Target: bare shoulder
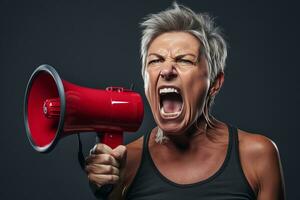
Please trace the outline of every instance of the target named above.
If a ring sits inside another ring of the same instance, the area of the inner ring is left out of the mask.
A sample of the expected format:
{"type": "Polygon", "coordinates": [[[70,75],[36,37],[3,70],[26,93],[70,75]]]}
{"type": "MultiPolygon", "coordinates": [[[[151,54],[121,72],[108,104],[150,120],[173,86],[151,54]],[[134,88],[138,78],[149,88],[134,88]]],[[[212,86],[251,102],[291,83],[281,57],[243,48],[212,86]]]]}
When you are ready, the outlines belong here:
{"type": "Polygon", "coordinates": [[[241,156],[245,156],[252,161],[257,161],[261,160],[262,161],[266,159],[268,160],[273,159],[277,159],[278,157],[278,150],[277,146],[274,141],[267,137],[259,134],[247,132],[242,130],[239,130],[239,147],[241,156]]]}
{"type": "Polygon", "coordinates": [[[282,190],[281,194],[283,194],[283,178],[281,165],[278,148],[274,141],[265,136],[259,134],[251,133],[241,130],[239,130],[239,147],[241,164],[245,175],[248,181],[252,188],[258,195],[262,193],[262,191],[271,191],[275,194],[282,190]]]}
{"type": "Polygon", "coordinates": [[[142,150],[143,146],[143,144],[144,136],[142,136],[137,139],[131,142],[126,145],[127,150],[127,154],[134,155],[135,155],[136,151],[142,150]]]}
{"type": "Polygon", "coordinates": [[[142,150],[143,146],[143,140],[144,136],[143,136],[139,138],[126,145],[127,149],[127,159],[131,159],[133,156],[133,158],[139,155],[142,150]]]}
{"type": "Polygon", "coordinates": [[[135,162],[139,160],[141,156],[142,152],[143,144],[143,140],[144,136],[141,137],[126,145],[127,149],[127,164],[130,167],[135,164],[135,162]]]}
{"type": "Polygon", "coordinates": [[[267,156],[277,156],[278,150],[278,149],[274,141],[267,137],[259,134],[247,132],[242,130],[239,130],[239,135],[240,151],[242,151],[253,156],[255,156],[255,158],[267,156]]]}

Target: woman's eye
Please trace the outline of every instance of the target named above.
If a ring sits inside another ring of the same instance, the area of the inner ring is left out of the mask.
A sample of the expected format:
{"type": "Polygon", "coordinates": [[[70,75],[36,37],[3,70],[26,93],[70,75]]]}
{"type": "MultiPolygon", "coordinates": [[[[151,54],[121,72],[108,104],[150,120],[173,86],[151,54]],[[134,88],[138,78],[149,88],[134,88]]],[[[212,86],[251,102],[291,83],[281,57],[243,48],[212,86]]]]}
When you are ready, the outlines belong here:
{"type": "Polygon", "coordinates": [[[150,61],[149,60],[148,65],[158,63],[162,61],[162,59],[155,59],[150,61]]]}
{"type": "Polygon", "coordinates": [[[186,64],[193,64],[195,63],[191,61],[186,59],[180,59],[176,62],[178,62],[186,64]]]}

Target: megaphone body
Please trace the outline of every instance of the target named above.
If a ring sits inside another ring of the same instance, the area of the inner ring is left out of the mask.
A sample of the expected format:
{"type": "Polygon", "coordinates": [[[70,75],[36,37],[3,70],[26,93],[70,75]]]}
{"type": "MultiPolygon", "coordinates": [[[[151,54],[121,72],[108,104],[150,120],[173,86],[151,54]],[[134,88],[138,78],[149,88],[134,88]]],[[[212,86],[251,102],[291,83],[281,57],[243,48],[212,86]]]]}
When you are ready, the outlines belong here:
{"type": "Polygon", "coordinates": [[[48,152],[53,149],[60,138],[73,134],[81,132],[96,132],[100,133],[101,142],[106,144],[113,148],[123,143],[123,131],[133,132],[138,130],[142,121],[144,112],[142,99],[139,94],[130,90],[119,87],[108,87],[106,90],[94,89],[78,86],[67,81],[62,80],[54,68],[48,65],[42,65],[33,72],[28,83],[25,95],[24,114],[24,120],[28,138],[33,148],[40,152],[48,152]]]}

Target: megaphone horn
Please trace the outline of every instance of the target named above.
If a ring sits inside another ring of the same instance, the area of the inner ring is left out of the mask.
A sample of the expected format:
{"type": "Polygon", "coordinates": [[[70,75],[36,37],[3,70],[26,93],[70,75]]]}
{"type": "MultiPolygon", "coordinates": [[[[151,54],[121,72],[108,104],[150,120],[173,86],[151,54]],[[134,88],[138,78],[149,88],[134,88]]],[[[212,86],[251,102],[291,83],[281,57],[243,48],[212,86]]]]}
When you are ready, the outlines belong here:
{"type": "Polygon", "coordinates": [[[113,148],[123,143],[123,131],[133,132],[137,131],[141,124],[144,112],[142,99],[139,94],[130,90],[120,87],[109,87],[104,90],[95,89],[78,86],[67,81],[61,79],[56,70],[52,67],[48,65],[41,65],[32,74],[27,85],[25,96],[24,109],[24,121],[28,138],[33,148],[39,152],[47,152],[51,151],[62,137],[80,132],[101,132],[101,142],[107,144],[113,148]]]}

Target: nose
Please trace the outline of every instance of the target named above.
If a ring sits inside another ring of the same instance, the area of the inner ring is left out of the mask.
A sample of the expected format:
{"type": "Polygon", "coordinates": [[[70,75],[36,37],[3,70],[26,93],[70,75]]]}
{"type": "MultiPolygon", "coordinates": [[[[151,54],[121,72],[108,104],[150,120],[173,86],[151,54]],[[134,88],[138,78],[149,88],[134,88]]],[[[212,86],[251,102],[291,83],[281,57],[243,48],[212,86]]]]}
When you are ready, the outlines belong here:
{"type": "Polygon", "coordinates": [[[169,65],[165,67],[161,70],[160,75],[163,79],[168,80],[168,81],[173,79],[177,77],[178,74],[176,69],[173,63],[171,64],[172,63],[168,64],[169,65]]]}

